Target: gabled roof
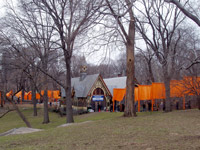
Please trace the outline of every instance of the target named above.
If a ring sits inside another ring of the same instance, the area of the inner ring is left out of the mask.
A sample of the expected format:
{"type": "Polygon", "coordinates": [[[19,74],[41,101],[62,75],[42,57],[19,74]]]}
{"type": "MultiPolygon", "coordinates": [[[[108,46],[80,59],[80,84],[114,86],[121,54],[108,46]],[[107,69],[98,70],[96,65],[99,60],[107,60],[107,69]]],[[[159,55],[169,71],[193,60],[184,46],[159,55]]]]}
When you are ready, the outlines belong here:
{"type": "MultiPolygon", "coordinates": [[[[89,92],[92,87],[94,83],[97,79],[99,75],[100,74],[96,74],[92,75],[88,75],[81,81],[80,82],[80,77],[74,78],[71,79],[71,87],[74,88],[76,97],[87,97],[88,92],[89,92]]],[[[61,87],[62,97],[66,97],[65,90],[62,88],[61,87]]]]}
{"type": "MultiPolygon", "coordinates": [[[[77,97],[87,97],[92,87],[95,83],[95,82],[98,78],[101,75],[97,74],[93,74],[95,75],[88,75],[83,79],[85,80],[80,81],[80,77],[74,78],[71,79],[71,86],[75,91],[76,98],[77,97]]],[[[113,89],[116,88],[126,88],[126,81],[127,77],[125,76],[123,77],[119,77],[103,79],[102,81],[106,82],[105,83],[106,88],[108,88],[109,92],[113,97],[113,89]]],[[[65,91],[62,87],[61,89],[62,97],[66,97],[65,92],[65,91]]],[[[136,84],[136,85],[138,84],[137,80],[135,78],[136,84]]]]}
{"type": "MultiPolygon", "coordinates": [[[[105,82],[104,81],[104,80],[101,75],[97,76],[100,77],[96,79],[98,79],[102,82],[102,86],[105,88],[106,92],[107,93],[103,93],[109,96],[113,96],[112,95],[107,86],[105,82]]],[[[95,86],[97,80],[96,80],[93,85],[92,87],[93,88],[95,88],[93,86],[95,86]]],[[[92,90],[91,88],[90,91],[89,90],[88,95],[92,94],[91,93],[91,89],[92,90]]]]}
{"type": "Polygon", "coordinates": [[[120,77],[110,78],[104,79],[104,81],[112,95],[113,95],[113,89],[116,88],[125,88],[126,86],[126,81],[127,77],[126,76],[124,77],[120,77]]]}
{"type": "MultiPolygon", "coordinates": [[[[125,88],[126,88],[126,83],[127,77],[125,76],[123,77],[117,77],[104,79],[104,81],[112,95],[113,97],[113,89],[116,88],[120,88],[118,89],[125,88]]],[[[138,84],[138,82],[135,77],[135,86],[139,85],[138,84]]]]}

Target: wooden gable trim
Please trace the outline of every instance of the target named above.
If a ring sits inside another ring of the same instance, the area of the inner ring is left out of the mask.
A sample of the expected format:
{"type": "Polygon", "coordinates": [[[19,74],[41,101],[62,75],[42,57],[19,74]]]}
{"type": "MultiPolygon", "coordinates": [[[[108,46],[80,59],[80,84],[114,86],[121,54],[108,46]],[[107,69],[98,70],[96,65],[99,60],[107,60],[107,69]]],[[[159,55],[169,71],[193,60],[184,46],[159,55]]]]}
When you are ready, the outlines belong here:
{"type": "MultiPolygon", "coordinates": [[[[104,81],[102,77],[100,76],[102,75],[99,75],[93,84],[87,95],[90,96],[91,94],[91,92],[98,80],[99,78],[100,80],[101,81],[103,85],[106,90],[106,92],[108,92],[109,96],[111,96],[111,94],[104,81]]],[[[106,93],[105,93],[105,94],[106,94],[106,93]]]]}
{"type": "Polygon", "coordinates": [[[111,96],[112,96],[110,91],[109,90],[102,77],[100,76],[102,75],[99,75],[100,79],[102,82],[104,86],[108,92],[110,97],[111,96]]]}
{"type": "Polygon", "coordinates": [[[95,81],[89,91],[87,95],[90,96],[91,91],[98,80],[99,78],[99,74],[97,78],[95,81]]]}

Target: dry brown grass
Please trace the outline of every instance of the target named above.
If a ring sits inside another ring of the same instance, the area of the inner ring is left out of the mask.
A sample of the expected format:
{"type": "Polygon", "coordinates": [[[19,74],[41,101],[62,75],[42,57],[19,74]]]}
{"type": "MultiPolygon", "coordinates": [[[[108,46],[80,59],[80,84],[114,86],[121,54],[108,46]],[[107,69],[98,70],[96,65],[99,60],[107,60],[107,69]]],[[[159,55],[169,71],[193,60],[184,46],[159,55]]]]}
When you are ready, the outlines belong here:
{"type": "Polygon", "coordinates": [[[79,122],[80,121],[92,120],[94,121],[82,124],[76,124],[71,126],[60,128],[53,128],[40,132],[31,134],[10,136],[6,137],[0,137],[0,149],[4,150],[8,149],[25,150],[29,149],[54,150],[67,150],[65,149],[74,150],[95,150],[93,149],[102,150],[114,150],[118,149],[127,150],[138,150],[173,149],[184,150],[189,149],[193,149],[197,150],[200,149],[200,111],[196,110],[188,110],[184,111],[176,111],[169,113],[163,113],[159,112],[151,113],[139,113],[137,118],[127,118],[121,117],[122,113],[98,113],[90,114],[79,116],[75,119],[79,122]]]}

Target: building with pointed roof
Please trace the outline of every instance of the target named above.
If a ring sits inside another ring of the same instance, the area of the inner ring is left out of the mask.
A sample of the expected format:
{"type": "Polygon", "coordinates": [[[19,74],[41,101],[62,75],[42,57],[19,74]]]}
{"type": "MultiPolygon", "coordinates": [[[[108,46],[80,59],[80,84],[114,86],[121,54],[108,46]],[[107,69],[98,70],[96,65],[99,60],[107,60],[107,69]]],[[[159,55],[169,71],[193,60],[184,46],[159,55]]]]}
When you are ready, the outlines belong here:
{"type": "MultiPolygon", "coordinates": [[[[80,77],[72,78],[71,80],[71,84],[72,90],[74,93],[73,100],[73,104],[77,106],[81,106],[90,107],[94,110],[98,111],[99,109],[103,110],[104,109],[108,109],[108,108],[112,102],[113,90],[115,88],[126,88],[126,81],[127,77],[126,76],[122,77],[118,77],[112,78],[103,79],[100,74],[89,75],[88,76],[86,72],[87,68],[83,67],[83,68],[80,74],[80,77]]],[[[62,87],[61,90],[61,96],[66,98],[65,91],[62,87]]]]}
{"type": "MultiPolygon", "coordinates": [[[[88,75],[82,72],[80,77],[72,78],[71,81],[72,90],[74,91],[74,95],[73,100],[76,104],[74,105],[83,106],[92,107],[92,109],[97,111],[98,109],[102,109],[106,108],[110,105],[110,101],[112,97],[111,93],[107,87],[103,79],[100,74],[88,75]],[[100,107],[102,108],[97,108],[100,107]]],[[[62,87],[61,90],[61,96],[66,98],[65,91],[62,87]]]]}

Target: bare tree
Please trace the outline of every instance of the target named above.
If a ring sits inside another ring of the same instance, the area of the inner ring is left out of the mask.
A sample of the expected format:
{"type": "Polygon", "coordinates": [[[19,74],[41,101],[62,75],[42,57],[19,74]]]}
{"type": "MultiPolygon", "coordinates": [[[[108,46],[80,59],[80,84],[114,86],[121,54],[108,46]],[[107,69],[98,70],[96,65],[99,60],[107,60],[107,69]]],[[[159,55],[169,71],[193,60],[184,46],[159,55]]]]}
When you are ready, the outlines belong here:
{"type": "MultiPolygon", "coordinates": [[[[7,26],[10,28],[13,33],[16,33],[15,39],[15,43],[9,39],[10,44],[12,45],[12,49],[21,57],[26,61],[31,68],[32,72],[36,71],[35,67],[39,67],[42,71],[47,74],[43,74],[43,85],[44,93],[43,97],[44,107],[44,118],[43,123],[49,123],[48,106],[48,98],[47,94],[48,86],[48,63],[57,56],[54,56],[55,46],[54,42],[51,41],[54,35],[54,29],[52,21],[50,20],[50,16],[45,12],[28,2],[21,0],[19,5],[18,9],[15,9],[10,6],[10,14],[8,14],[8,18],[6,21],[7,26]]],[[[34,114],[35,115],[37,114],[36,109],[36,104],[35,91],[34,84],[31,84],[33,92],[34,114]]],[[[32,80],[33,83],[35,82],[32,80]]]]}
{"type": "Polygon", "coordinates": [[[173,3],[174,4],[188,17],[192,20],[199,26],[200,26],[200,18],[199,20],[198,16],[195,15],[185,8],[180,2],[181,1],[175,0],[165,0],[165,2],[173,3]]]}
{"type": "Polygon", "coordinates": [[[150,1],[146,2],[145,0],[140,0],[141,4],[143,4],[144,10],[144,11],[137,9],[140,13],[141,17],[141,19],[138,18],[137,27],[138,30],[141,35],[147,44],[154,51],[155,55],[162,66],[163,75],[164,79],[166,96],[166,100],[165,103],[166,107],[165,112],[171,111],[170,90],[170,80],[173,75],[175,68],[175,60],[177,52],[177,46],[181,38],[181,36],[179,33],[178,26],[183,22],[184,18],[180,16],[180,11],[176,8],[170,5],[165,5],[163,0],[156,0],[152,2],[150,1]],[[148,27],[148,33],[146,27],[148,27]],[[151,35],[148,34],[153,34],[151,35]]]}
{"type": "Polygon", "coordinates": [[[46,12],[50,15],[52,19],[55,24],[55,26],[54,26],[60,41],[59,40],[61,50],[63,51],[66,68],[66,83],[64,87],[65,88],[66,96],[66,103],[67,123],[69,123],[74,122],[73,115],[72,107],[71,92],[71,59],[75,44],[77,39],[82,33],[86,32],[91,25],[98,19],[100,15],[100,14],[96,12],[99,10],[102,1],[96,0],[92,0],[86,1],[82,0],[72,1],[62,0],[64,1],[52,0],[47,1],[45,0],[33,0],[34,3],[42,10],[46,12]]]}
{"type": "MultiPolygon", "coordinates": [[[[144,72],[147,72],[147,84],[152,84],[150,83],[155,82],[154,76],[153,74],[152,63],[154,54],[148,45],[146,50],[147,51],[145,51],[138,47],[137,48],[139,51],[138,55],[141,59],[143,61],[147,64],[145,64],[146,67],[146,71],[144,72]]],[[[142,63],[141,61],[140,63],[142,63]]]]}
{"type": "Polygon", "coordinates": [[[126,2],[116,1],[112,1],[106,0],[106,2],[110,11],[110,13],[114,18],[119,27],[118,31],[122,38],[126,48],[126,57],[127,61],[126,70],[127,74],[126,91],[126,96],[125,107],[124,116],[129,117],[136,116],[136,112],[134,104],[134,93],[135,77],[134,56],[135,36],[135,19],[133,9],[133,3],[130,2],[132,1],[126,0],[124,1],[126,2]],[[127,20],[129,21],[124,24],[123,16],[125,20],[127,20]],[[126,23],[128,23],[128,30],[126,30],[126,23]],[[125,11],[123,12],[119,11],[121,10],[125,11]]]}
{"type": "Polygon", "coordinates": [[[184,77],[182,81],[181,79],[180,85],[183,87],[183,91],[182,92],[186,95],[195,95],[197,98],[197,104],[199,111],[200,109],[200,77],[196,76],[191,76],[193,77],[184,77]]]}

